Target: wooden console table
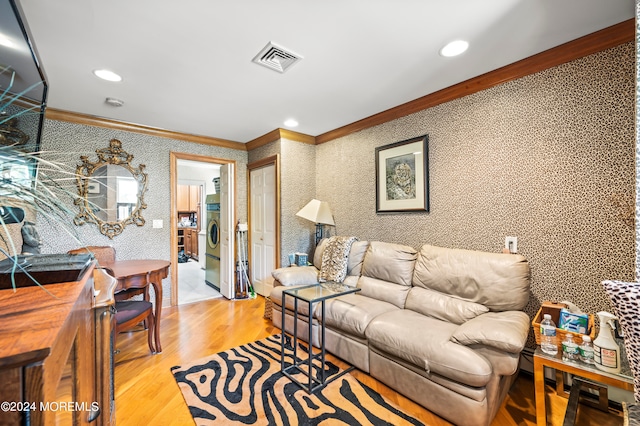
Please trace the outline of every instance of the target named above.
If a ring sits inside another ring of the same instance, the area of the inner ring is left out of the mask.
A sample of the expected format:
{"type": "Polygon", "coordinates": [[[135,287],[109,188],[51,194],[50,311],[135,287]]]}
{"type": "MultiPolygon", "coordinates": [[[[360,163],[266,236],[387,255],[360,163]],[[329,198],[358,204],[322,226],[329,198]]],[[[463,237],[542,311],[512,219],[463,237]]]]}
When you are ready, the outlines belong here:
{"type": "Polygon", "coordinates": [[[94,288],[93,264],[79,281],[27,287],[16,289],[0,290],[0,399],[4,405],[0,411],[0,425],[49,425],[53,424],[96,425],[112,425],[114,421],[112,396],[105,385],[112,376],[112,364],[105,361],[111,358],[111,348],[95,340],[96,334],[110,336],[110,325],[105,323],[105,329],[99,328],[95,321],[96,308],[109,305],[114,288],[97,282],[94,288]],[[98,289],[98,297],[93,297],[98,289]]]}
{"type": "Polygon", "coordinates": [[[155,317],[154,332],[155,348],[159,354],[162,350],[160,340],[160,326],[162,302],[162,280],[168,276],[168,270],[170,265],[170,261],[160,260],[151,260],[142,259],[138,260],[123,260],[101,265],[110,271],[117,280],[116,294],[115,295],[116,300],[124,300],[129,298],[136,294],[142,293],[145,300],[149,301],[149,285],[153,286],[154,291],[155,307],[154,313],[155,317]]]}

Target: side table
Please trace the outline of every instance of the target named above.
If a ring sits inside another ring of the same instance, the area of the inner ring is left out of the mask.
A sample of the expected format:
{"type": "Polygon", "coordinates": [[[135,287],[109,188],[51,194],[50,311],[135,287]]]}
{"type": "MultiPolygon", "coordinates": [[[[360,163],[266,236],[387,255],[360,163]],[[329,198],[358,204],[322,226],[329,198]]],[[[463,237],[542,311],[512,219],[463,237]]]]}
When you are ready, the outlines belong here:
{"type": "Polygon", "coordinates": [[[600,370],[593,365],[589,365],[576,361],[563,361],[561,351],[556,355],[551,355],[544,353],[539,346],[535,351],[534,356],[534,372],[536,415],[537,426],[547,426],[545,392],[545,377],[544,375],[545,367],[555,369],[556,373],[556,392],[559,394],[564,393],[564,380],[563,373],[567,373],[604,384],[629,391],[633,392],[634,388],[633,382],[633,378],[625,358],[622,362],[622,370],[620,374],[613,374],[600,370]]]}
{"type": "Polygon", "coordinates": [[[325,300],[357,292],[361,289],[334,282],[325,282],[306,286],[288,289],[282,292],[282,322],[283,326],[281,344],[281,369],[282,373],[305,390],[310,394],[322,388],[332,381],[351,370],[353,366],[328,380],[325,377],[325,300]],[[297,340],[298,300],[308,303],[309,340],[311,341],[314,311],[313,307],[316,302],[321,304],[320,319],[321,338],[320,343],[320,352],[314,355],[310,341],[308,348],[308,356],[306,360],[297,361],[297,340]],[[285,367],[285,333],[284,329],[286,306],[285,300],[288,295],[294,298],[293,319],[294,323],[293,338],[293,361],[291,365],[285,367]],[[314,359],[319,359],[320,379],[313,376],[313,363],[314,359]],[[292,376],[294,371],[304,374],[308,379],[308,383],[304,384],[292,376]]]}

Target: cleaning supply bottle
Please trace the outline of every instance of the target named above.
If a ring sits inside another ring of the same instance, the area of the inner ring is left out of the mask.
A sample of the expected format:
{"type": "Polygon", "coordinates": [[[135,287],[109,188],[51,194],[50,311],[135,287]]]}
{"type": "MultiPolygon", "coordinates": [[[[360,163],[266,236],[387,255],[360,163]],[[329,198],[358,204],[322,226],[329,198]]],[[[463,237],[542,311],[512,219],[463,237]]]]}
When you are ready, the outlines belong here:
{"type": "Polygon", "coordinates": [[[620,358],[620,349],[613,336],[612,329],[612,322],[617,319],[613,314],[603,311],[597,313],[600,324],[600,329],[598,335],[593,343],[594,349],[594,362],[596,367],[600,370],[615,374],[619,373],[621,369],[620,358]]]}

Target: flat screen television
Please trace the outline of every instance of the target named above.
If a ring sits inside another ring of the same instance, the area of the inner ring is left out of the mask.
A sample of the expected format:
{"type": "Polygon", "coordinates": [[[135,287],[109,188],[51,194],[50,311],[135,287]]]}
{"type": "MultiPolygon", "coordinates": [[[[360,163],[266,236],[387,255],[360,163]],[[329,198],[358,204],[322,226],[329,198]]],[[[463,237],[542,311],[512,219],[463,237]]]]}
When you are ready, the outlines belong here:
{"type": "Polygon", "coordinates": [[[45,111],[48,85],[34,46],[31,41],[24,15],[17,0],[0,0],[0,180],[5,183],[10,182],[21,185],[31,185],[35,183],[37,163],[32,155],[39,153],[45,111]],[[28,155],[20,155],[21,151],[28,155]]]}

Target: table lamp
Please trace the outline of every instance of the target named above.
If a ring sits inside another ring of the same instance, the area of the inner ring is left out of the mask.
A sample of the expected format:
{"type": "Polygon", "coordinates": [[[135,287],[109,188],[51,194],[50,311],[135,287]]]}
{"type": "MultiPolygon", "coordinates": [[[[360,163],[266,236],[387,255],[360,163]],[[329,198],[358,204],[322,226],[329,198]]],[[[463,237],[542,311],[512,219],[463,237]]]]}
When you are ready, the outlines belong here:
{"type": "Polygon", "coordinates": [[[315,245],[323,238],[323,229],[324,225],[335,225],[332,213],[327,202],[323,202],[315,199],[313,199],[299,211],[295,215],[316,223],[315,245]]]}

